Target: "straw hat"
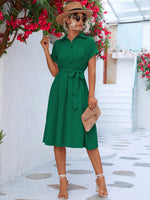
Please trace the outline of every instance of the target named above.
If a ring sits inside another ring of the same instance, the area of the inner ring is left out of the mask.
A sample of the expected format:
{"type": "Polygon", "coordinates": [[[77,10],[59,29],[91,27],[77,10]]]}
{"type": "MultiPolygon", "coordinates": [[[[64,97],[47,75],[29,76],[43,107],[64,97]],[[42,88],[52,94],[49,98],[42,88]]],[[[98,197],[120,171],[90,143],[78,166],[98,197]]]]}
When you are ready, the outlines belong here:
{"type": "Polygon", "coordinates": [[[75,13],[84,13],[86,14],[88,18],[92,16],[93,12],[90,10],[84,10],[80,2],[76,1],[75,2],[71,2],[69,3],[65,6],[63,11],[64,11],[63,13],[59,14],[56,18],[56,22],[61,25],[63,25],[63,21],[64,17],[65,17],[70,14],[75,13]]]}

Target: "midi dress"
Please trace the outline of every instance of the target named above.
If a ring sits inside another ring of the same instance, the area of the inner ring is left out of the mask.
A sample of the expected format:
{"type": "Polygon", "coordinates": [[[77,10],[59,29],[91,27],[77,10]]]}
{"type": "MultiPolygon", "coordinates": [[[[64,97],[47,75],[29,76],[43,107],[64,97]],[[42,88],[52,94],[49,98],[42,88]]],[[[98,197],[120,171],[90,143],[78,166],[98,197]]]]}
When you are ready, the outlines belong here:
{"type": "Polygon", "coordinates": [[[87,133],[85,130],[81,118],[82,114],[88,106],[88,86],[84,74],[84,72],[88,66],[88,62],[93,56],[98,54],[98,50],[96,44],[94,40],[91,36],[87,36],[80,32],[72,41],[68,39],[66,34],[60,39],[56,40],[53,45],[51,57],[53,61],[57,63],[59,70],[52,83],[50,90],[48,101],[46,119],[43,137],[43,142],[45,145],[63,147],[78,148],[82,148],[84,147],[89,150],[98,148],[97,130],[96,123],[93,126],[87,133]]]}

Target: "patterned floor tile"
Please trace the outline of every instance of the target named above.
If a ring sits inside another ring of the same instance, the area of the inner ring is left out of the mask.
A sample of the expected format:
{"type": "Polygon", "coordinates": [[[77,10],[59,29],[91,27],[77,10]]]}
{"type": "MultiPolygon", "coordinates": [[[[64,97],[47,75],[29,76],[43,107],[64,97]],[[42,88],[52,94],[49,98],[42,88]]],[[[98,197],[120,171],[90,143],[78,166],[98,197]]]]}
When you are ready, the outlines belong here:
{"type": "Polygon", "coordinates": [[[119,157],[120,159],[131,160],[139,160],[141,158],[131,157],[119,157]]]}
{"type": "Polygon", "coordinates": [[[133,184],[127,182],[115,181],[115,183],[113,184],[107,184],[108,186],[120,188],[130,188],[134,186],[133,184]]]}
{"type": "MultiPolygon", "coordinates": [[[[88,188],[84,186],[73,184],[70,183],[68,187],[68,191],[71,190],[87,190],[88,188]]],[[[60,185],[58,184],[51,184],[49,185],[46,186],[53,188],[54,189],[59,189],[60,185]]]]}
{"type": "Polygon", "coordinates": [[[150,167],[150,163],[135,163],[134,166],[146,167],[150,167]]]}
{"type": "Polygon", "coordinates": [[[68,170],[67,173],[74,174],[82,175],[83,174],[88,174],[95,173],[93,171],[89,170],[77,169],[79,170],[68,170]]]}
{"type": "Polygon", "coordinates": [[[32,173],[34,174],[30,174],[26,176],[26,178],[33,179],[38,179],[36,180],[41,179],[46,179],[52,177],[52,174],[48,173],[32,173]]]}
{"type": "Polygon", "coordinates": [[[126,176],[136,176],[134,172],[132,171],[115,171],[111,174],[126,176]]]}

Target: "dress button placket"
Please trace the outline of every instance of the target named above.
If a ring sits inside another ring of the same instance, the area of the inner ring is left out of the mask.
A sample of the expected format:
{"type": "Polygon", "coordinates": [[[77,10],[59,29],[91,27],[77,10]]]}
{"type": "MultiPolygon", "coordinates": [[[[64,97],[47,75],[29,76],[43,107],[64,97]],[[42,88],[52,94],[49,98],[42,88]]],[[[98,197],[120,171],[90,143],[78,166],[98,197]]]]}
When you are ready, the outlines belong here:
{"type": "MultiPolygon", "coordinates": [[[[72,43],[70,47],[72,50],[72,43]]],[[[70,61],[70,64],[72,64],[72,61],[70,61]]]]}

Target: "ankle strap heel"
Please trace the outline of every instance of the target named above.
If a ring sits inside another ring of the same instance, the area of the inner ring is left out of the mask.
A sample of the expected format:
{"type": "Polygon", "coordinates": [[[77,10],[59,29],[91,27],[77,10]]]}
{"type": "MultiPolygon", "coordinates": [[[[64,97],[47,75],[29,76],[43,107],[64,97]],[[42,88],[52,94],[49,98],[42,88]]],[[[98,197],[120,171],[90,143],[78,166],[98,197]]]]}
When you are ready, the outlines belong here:
{"type": "Polygon", "coordinates": [[[59,177],[61,181],[63,177],[64,178],[65,177],[68,184],[68,180],[67,179],[66,174],[60,174],[59,177]]]}
{"type": "MultiPolygon", "coordinates": [[[[60,184],[66,184],[66,186],[67,188],[69,184],[67,178],[66,178],[66,174],[60,174],[59,176],[60,180],[60,184]],[[66,179],[62,179],[65,177],[66,179]]],[[[58,197],[58,200],[67,200],[68,198],[69,197],[65,198],[60,198],[58,197]]],[[[61,194],[59,192],[59,195],[58,196],[61,194]]],[[[68,194],[67,193],[67,195],[68,195],[68,194]]]]}
{"type": "MultiPolygon", "coordinates": [[[[100,178],[104,177],[104,174],[103,173],[99,174],[94,174],[98,177],[96,178],[100,178]]],[[[109,197],[107,196],[109,195],[101,195],[98,193],[98,196],[105,198],[109,197]]],[[[99,192],[99,186],[96,182],[96,192],[98,192],[99,192]]],[[[102,192],[103,193],[102,189],[100,192],[102,192]]]]}
{"type": "Polygon", "coordinates": [[[63,177],[62,178],[67,176],[65,175],[67,174],[60,174],[59,177],[63,177]]]}
{"type": "Polygon", "coordinates": [[[102,174],[94,174],[99,178],[104,177],[104,176],[103,172],[102,174]]]}

